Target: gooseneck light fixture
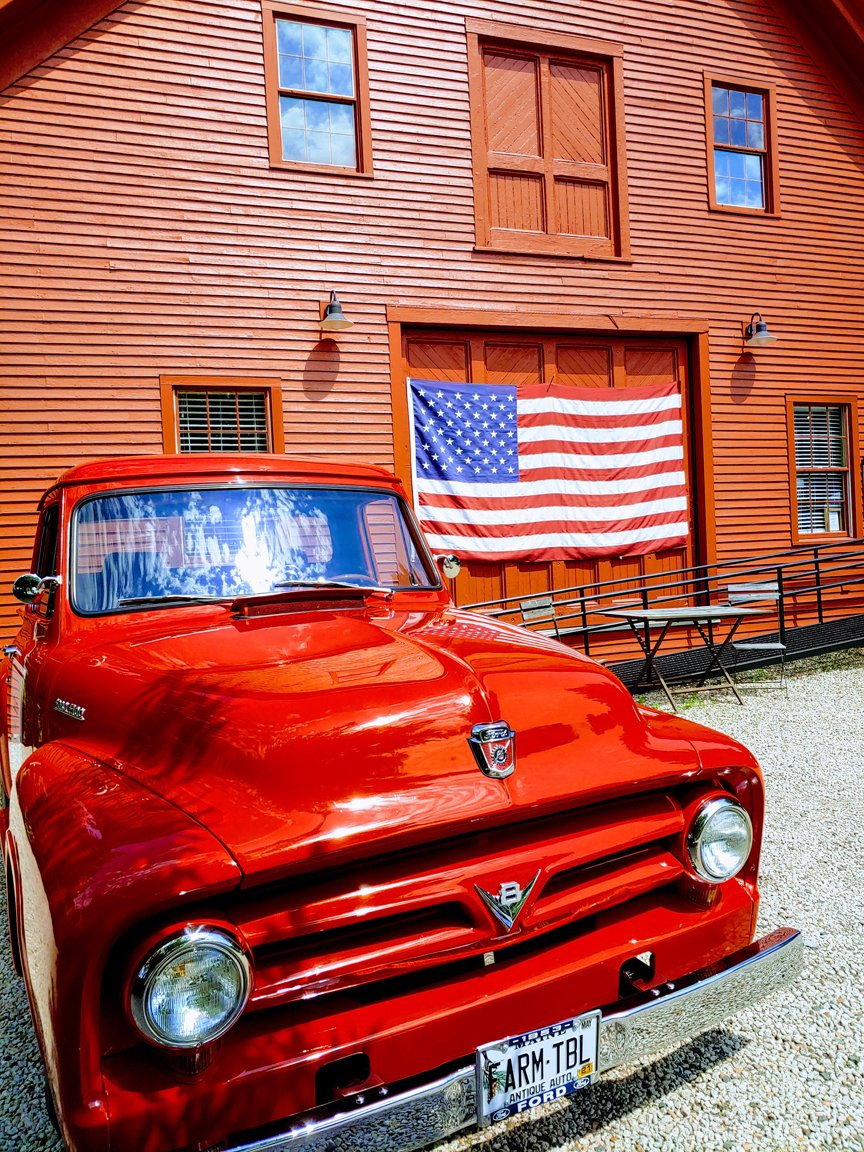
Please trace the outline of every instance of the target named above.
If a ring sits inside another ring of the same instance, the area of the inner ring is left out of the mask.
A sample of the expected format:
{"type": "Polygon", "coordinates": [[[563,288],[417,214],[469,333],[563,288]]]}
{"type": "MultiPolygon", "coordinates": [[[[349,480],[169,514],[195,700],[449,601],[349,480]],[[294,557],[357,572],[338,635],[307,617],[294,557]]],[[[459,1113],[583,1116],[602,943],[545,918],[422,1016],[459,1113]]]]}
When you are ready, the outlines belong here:
{"type": "Polygon", "coordinates": [[[330,332],[345,330],[353,327],[355,323],[345,317],[335,292],[331,290],[329,303],[326,305],[323,316],[320,322],[321,331],[330,332]]]}
{"type": "Polygon", "coordinates": [[[757,312],[752,315],[750,322],[744,330],[744,343],[746,347],[760,347],[776,341],[777,337],[771,334],[761,314],[757,312]]]}

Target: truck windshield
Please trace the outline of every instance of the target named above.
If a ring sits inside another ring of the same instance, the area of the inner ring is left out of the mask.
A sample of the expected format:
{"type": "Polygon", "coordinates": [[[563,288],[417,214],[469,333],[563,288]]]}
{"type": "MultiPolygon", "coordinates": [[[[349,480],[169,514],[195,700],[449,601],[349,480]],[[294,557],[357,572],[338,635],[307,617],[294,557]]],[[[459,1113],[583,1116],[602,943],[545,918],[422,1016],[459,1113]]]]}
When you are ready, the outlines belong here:
{"type": "Polygon", "coordinates": [[[411,532],[402,502],[386,492],[355,489],[233,488],[181,490],[167,489],[90,498],[79,505],[73,522],[72,605],[81,613],[106,613],[161,601],[163,606],[204,599],[267,593],[291,586],[330,581],[389,588],[419,588],[439,585],[436,571],[411,532]]]}

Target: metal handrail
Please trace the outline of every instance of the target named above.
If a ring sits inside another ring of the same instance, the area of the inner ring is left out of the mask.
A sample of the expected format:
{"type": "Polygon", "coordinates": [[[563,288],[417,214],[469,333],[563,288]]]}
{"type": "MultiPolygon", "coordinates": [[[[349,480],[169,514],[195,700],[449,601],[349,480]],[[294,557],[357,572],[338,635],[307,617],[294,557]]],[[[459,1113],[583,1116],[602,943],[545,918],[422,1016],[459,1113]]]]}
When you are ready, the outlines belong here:
{"type": "MultiPolygon", "coordinates": [[[[824,623],[825,594],[838,587],[864,585],[864,575],[856,575],[864,566],[864,540],[858,539],[814,546],[807,546],[727,561],[719,561],[635,577],[629,576],[545,591],[541,594],[550,598],[555,625],[580,618],[582,626],[566,628],[566,635],[581,636],[586,654],[590,654],[590,636],[622,630],[620,623],[592,623],[589,618],[603,614],[603,606],[628,594],[644,607],[665,605],[675,601],[696,599],[700,605],[711,605],[713,597],[723,592],[728,596],[735,584],[756,577],[776,585],[763,599],[776,601],[777,621],[780,643],[786,643],[786,602],[792,600],[799,606],[802,598],[815,594],[819,624],[824,623]],[[556,609],[575,607],[575,611],[559,613],[556,609]],[[830,579],[842,573],[842,578],[830,579]],[[787,558],[778,564],[777,559],[787,558]]],[[[539,594],[522,593],[461,606],[498,617],[518,614],[523,603],[539,594]]],[[[754,591],[753,602],[759,601],[758,592],[754,591]]]]}
{"type": "MultiPolygon", "coordinates": [[[[841,555],[857,556],[864,563],[864,538],[815,546],[802,546],[797,548],[726,561],[718,561],[675,569],[670,572],[649,573],[639,577],[620,577],[607,581],[600,581],[544,591],[543,595],[556,595],[579,591],[585,588],[599,589],[613,585],[642,583],[661,577],[673,575],[680,578],[690,573],[701,573],[699,577],[694,576],[688,583],[706,578],[707,570],[712,568],[725,569],[739,565],[773,559],[777,557],[804,554],[812,556],[821,550],[859,544],[862,548],[841,555]]],[[[460,607],[470,610],[529,599],[533,594],[523,592],[486,601],[474,602],[460,607]]],[[[776,569],[776,564],[763,567],[753,567],[734,575],[741,576],[776,569]]],[[[670,586],[683,582],[678,579],[670,582],[670,586]]],[[[797,561],[788,561],[788,566],[795,566],[797,561]]],[[[634,592],[639,590],[631,587],[634,592]]]]}

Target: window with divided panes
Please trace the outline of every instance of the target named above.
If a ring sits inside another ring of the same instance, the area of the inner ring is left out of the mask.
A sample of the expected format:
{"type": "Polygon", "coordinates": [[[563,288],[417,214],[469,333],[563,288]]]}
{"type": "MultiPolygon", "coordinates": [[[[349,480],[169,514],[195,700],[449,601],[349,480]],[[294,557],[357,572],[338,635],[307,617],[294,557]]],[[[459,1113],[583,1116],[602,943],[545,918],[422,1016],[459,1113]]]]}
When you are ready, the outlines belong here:
{"type": "Polygon", "coordinates": [[[709,157],[709,202],[712,209],[740,213],[776,214],[779,210],[776,150],[772,138],[775,120],[775,93],[772,85],[754,86],[715,76],[705,75],[707,133],[709,157]]]}
{"type": "Polygon", "coordinates": [[[623,151],[623,113],[620,50],[616,46],[585,41],[573,36],[548,34],[548,42],[538,46],[524,40],[528,29],[467,19],[477,248],[614,259],[629,254],[623,151]]]}
{"type": "Polygon", "coordinates": [[[850,484],[848,438],[848,407],[841,405],[794,405],[794,439],[798,534],[850,534],[850,484]]]}
{"type": "Polygon", "coordinates": [[[276,18],[278,56],[280,121],[283,160],[356,168],[356,146],[354,104],[355,92],[352,34],[350,29],[276,18]]]}
{"type": "Polygon", "coordinates": [[[178,432],[178,447],[180,452],[270,452],[269,440],[267,398],[264,392],[244,391],[178,390],[176,396],[178,432]]]}
{"type": "Polygon", "coordinates": [[[264,19],[265,72],[270,160],[272,166],[322,171],[336,168],[349,175],[371,175],[372,161],[369,128],[368,88],[364,18],[356,14],[282,4],[277,0],[262,0],[264,19]]]}

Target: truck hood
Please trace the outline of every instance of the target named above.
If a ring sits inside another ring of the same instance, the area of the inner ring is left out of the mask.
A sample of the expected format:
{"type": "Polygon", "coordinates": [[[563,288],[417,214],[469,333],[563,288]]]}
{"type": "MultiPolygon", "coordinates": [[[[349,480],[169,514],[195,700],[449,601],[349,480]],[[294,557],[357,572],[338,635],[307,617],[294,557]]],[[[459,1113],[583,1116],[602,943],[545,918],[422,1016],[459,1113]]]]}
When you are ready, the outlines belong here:
{"type": "Polygon", "coordinates": [[[51,734],[129,775],[197,820],[224,843],[249,878],[266,879],[432,839],[670,784],[699,772],[698,756],[689,740],[653,730],[616,677],[599,664],[535,633],[439,605],[429,610],[314,611],[249,620],[188,614],[184,628],[173,611],[170,630],[149,623],[113,642],[86,641],[58,671],[50,695],[84,707],[84,722],[51,711],[51,734]],[[516,732],[516,771],[504,781],[483,776],[467,743],[473,724],[506,720],[516,732]]]}

